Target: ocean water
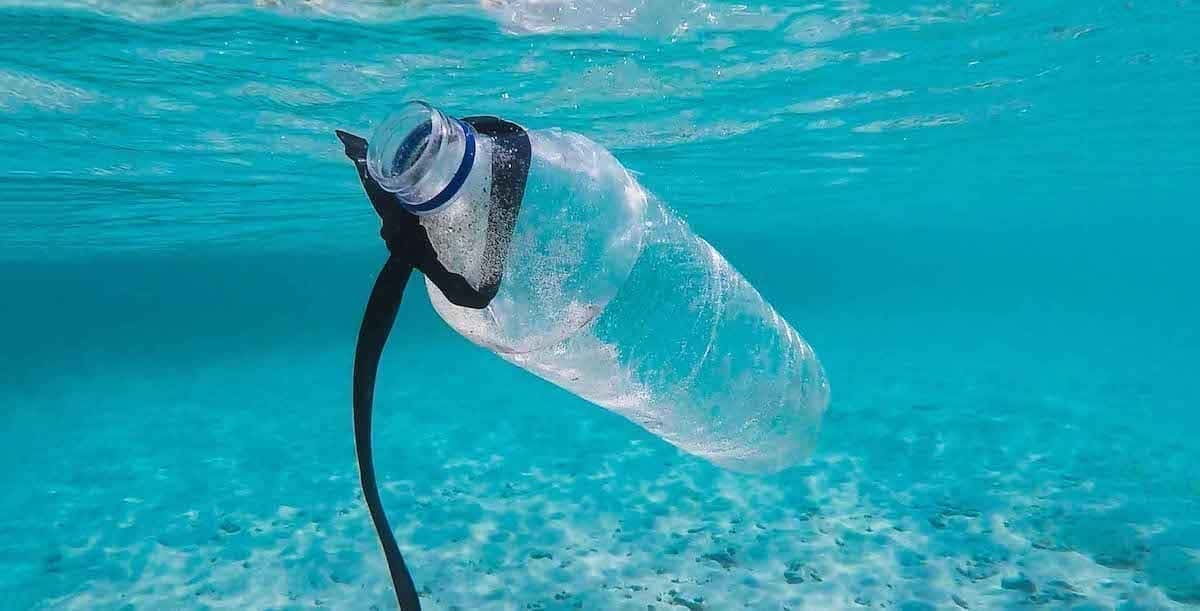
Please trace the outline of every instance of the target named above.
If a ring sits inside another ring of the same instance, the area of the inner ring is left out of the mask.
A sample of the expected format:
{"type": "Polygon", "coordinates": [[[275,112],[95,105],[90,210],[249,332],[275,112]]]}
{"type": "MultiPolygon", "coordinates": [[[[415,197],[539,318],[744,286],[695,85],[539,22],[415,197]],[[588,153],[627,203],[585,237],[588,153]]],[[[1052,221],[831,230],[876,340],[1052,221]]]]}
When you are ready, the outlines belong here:
{"type": "Polygon", "coordinates": [[[0,29],[0,609],[387,609],[395,605],[381,554],[359,495],[350,425],[350,371],[359,316],[385,253],[374,216],[332,130],[366,132],[399,102],[421,97],[459,115],[494,113],[533,127],[563,126],[601,142],[735,264],[818,351],[834,391],[811,462],[769,477],[732,474],[681,452],[626,421],[516,369],[447,330],[413,281],[382,366],[376,406],[376,454],[386,507],[428,609],[686,609],[987,608],[1174,609],[1200,606],[1200,322],[1200,41],[1200,4],[1193,0],[1064,2],[862,0],[768,5],[676,0],[419,2],[91,0],[1,1],[0,29]]]}

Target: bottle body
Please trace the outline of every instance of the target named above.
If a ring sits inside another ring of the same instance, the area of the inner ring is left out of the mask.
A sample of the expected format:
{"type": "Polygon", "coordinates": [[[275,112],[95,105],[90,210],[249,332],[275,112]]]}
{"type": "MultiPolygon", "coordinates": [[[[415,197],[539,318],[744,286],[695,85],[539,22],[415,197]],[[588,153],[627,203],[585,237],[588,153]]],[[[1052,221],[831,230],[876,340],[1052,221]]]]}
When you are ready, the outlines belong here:
{"type": "MultiPolygon", "coordinates": [[[[811,451],[829,395],[823,369],[808,344],[719,253],[637,183],[606,150],[578,135],[546,131],[530,133],[533,155],[527,188],[498,294],[486,310],[472,310],[450,304],[432,283],[426,283],[435,309],[452,328],[509,361],[589,401],[623,415],[685,451],[739,472],[772,472],[800,462],[811,451]]],[[[473,246],[455,248],[435,239],[473,227],[468,244],[481,240],[482,210],[467,211],[482,200],[466,197],[446,214],[421,218],[440,252],[477,252],[473,246]]],[[[457,266],[471,280],[471,264],[457,266]]]]}
{"type": "Polygon", "coordinates": [[[589,324],[557,344],[525,353],[499,353],[504,358],[585,399],[619,413],[681,449],[729,469],[746,472],[773,472],[800,462],[811,452],[829,395],[824,373],[811,348],[724,257],[666,208],[651,199],[648,208],[644,248],[620,292],[589,324]]]}
{"type": "Polygon", "coordinates": [[[829,394],[825,373],[808,344],[721,255],[656,198],[651,197],[607,150],[582,136],[557,130],[530,130],[531,159],[523,197],[504,261],[487,261],[491,183],[504,156],[492,154],[495,143],[465,126],[460,134],[454,121],[426,105],[408,107],[402,121],[410,135],[385,132],[377,159],[379,177],[393,179],[398,197],[426,198],[442,189],[473,151],[474,163],[449,202],[419,217],[442,264],[477,289],[500,270],[499,289],[485,309],[452,305],[431,281],[426,283],[434,309],[455,331],[511,362],[589,401],[623,415],[681,449],[729,469],[746,472],[773,472],[802,461],[812,449],[829,394]]]}

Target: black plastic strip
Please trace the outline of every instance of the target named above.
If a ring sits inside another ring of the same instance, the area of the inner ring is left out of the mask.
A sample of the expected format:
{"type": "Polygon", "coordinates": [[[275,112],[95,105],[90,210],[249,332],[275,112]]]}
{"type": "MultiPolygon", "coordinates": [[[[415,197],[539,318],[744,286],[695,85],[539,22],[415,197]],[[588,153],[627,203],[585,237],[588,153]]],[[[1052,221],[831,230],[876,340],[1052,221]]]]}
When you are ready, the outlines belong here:
{"type": "Polygon", "coordinates": [[[518,125],[492,116],[479,116],[462,119],[478,132],[492,139],[492,178],[487,236],[482,260],[490,266],[482,271],[479,291],[489,303],[498,291],[527,182],[531,159],[531,145],[527,132],[518,125]]]}
{"type": "Polygon", "coordinates": [[[405,288],[413,268],[411,263],[394,256],[388,259],[378,276],[367,304],[357,341],[353,373],[353,418],[355,445],[361,485],[365,501],[383,549],[399,606],[402,611],[419,611],[421,607],[414,585],[391,529],[379,495],[373,460],[371,429],[374,388],[380,357],[392,329],[405,288]]]}
{"type": "Polygon", "coordinates": [[[518,125],[493,117],[472,117],[462,120],[493,141],[488,237],[484,257],[491,267],[483,271],[481,285],[477,290],[462,276],[446,269],[441,263],[417,217],[404,209],[394,195],[384,190],[367,172],[366,161],[367,140],[340,130],[336,133],[345,146],[346,155],[353,161],[369,198],[383,224],[381,232],[391,254],[378,277],[368,302],[358,337],[353,374],[353,413],[355,446],[363,495],[383,549],[401,611],[420,611],[420,603],[414,584],[392,532],[382,505],[374,468],[371,433],[372,405],[379,360],[397,315],[403,292],[414,267],[421,270],[455,306],[484,309],[498,291],[527,180],[531,157],[531,146],[527,133],[518,125]]]}

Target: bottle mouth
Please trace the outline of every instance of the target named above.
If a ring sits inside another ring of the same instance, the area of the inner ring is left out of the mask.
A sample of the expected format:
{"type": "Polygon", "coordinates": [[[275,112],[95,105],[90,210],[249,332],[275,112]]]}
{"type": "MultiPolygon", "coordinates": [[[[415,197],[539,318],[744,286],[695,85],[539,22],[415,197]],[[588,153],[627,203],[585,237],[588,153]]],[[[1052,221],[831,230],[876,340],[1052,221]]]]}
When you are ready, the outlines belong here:
{"type": "Polygon", "coordinates": [[[367,168],[370,175],[386,190],[393,193],[404,208],[418,214],[431,212],[450,201],[465,181],[473,165],[476,149],[474,131],[469,125],[444,113],[422,101],[413,101],[406,104],[389,115],[374,131],[368,145],[367,168]]]}

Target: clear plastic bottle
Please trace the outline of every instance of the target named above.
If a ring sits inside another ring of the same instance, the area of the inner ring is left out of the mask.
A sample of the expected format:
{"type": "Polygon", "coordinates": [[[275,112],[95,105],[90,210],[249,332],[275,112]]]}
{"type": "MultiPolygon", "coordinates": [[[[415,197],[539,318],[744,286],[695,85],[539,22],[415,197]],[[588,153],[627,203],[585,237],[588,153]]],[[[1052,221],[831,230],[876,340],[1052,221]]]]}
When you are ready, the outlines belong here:
{"type": "MultiPolygon", "coordinates": [[[[730,264],[671,211],[646,192],[607,150],[579,134],[552,129],[527,131],[533,151],[528,179],[497,295],[484,310],[453,306],[430,281],[426,284],[437,313],[458,332],[509,361],[585,399],[619,413],[681,449],[727,468],[747,472],[772,472],[802,461],[812,449],[829,392],[825,375],[811,348],[730,264]]],[[[420,217],[441,262],[479,288],[489,267],[483,261],[492,174],[491,141],[460,122],[423,103],[410,103],[379,125],[371,140],[367,166],[373,177],[403,202],[423,202],[445,189],[458,169],[472,162],[464,183],[444,204],[420,217]],[[466,151],[474,146],[473,162],[466,151]]]]}

